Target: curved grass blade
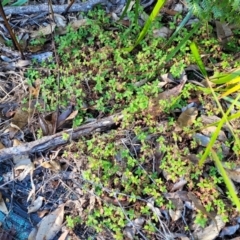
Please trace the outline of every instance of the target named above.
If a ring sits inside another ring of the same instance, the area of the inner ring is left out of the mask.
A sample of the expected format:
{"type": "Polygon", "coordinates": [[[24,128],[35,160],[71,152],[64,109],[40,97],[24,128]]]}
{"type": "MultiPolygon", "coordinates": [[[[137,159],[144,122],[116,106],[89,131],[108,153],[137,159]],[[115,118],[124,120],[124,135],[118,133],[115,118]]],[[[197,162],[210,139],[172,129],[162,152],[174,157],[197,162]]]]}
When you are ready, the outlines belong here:
{"type": "Polygon", "coordinates": [[[207,72],[200,56],[197,45],[195,45],[197,44],[193,42],[190,44],[190,48],[197,64],[202,74],[206,79],[207,77],[207,72]]]}
{"type": "MultiPolygon", "coordinates": [[[[226,121],[229,128],[231,131],[232,135],[233,135],[237,146],[240,147],[240,143],[239,139],[234,132],[230,124],[228,124],[229,113],[231,112],[235,105],[235,101],[236,103],[240,97],[240,93],[235,100],[233,102],[228,109],[226,113],[224,113],[220,104],[221,111],[222,109],[223,116],[219,123],[218,123],[216,131],[215,131],[210,140],[206,149],[199,162],[199,164],[201,167],[204,163],[206,159],[209,154],[211,149],[212,149],[215,142],[218,136],[221,129],[226,121]]],[[[215,99],[216,97],[216,96],[214,92],[213,93],[215,99]]],[[[219,103],[217,99],[216,100],[217,104],[219,103]]]]}
{"type": "Polygon", "coordinates": [[[135,16],[134,21],[136,25],[138,25],[139,11],[140,4],[140,0],[136,0],[135,11],[134,9],[135,13],[135,16]]]}
{"type": "MultiPolygon", "coordinates": [[[[202,127],[195,128],[194,130],[189,131],[189,134],[191,134],[202,130],[212,126],[218,126],[218,124],[219,124],[221,120],[214,122],[207,125],[205,125],[202,127]]],[[[227,116],[227,121],[229,121],[240,118],[240,111],[236,113],[231,115],[227,116]]]]}
{"type": "Polygon", "coordinates": [[[240,202],[238,196],[236,194],[231,181],[225,170],[222,165],[221,162],[218,157],[217,153],[212,149],[211,148],[212,157],[215,163],[215,164],[223,178],[224,182],[225,183],[231,197],[232,202],[237,206],[238,211],[240,211],[240,202]]]}
{"type": "Polygon", "coordinates": [[[187,14],[179,25],[174,32],[165,45],[165,47],[170,44],[171,44],[174,39],[178,33],[185,25],[191,17],[192,15],[192,7],[187,14]]]}
{"type": "Polygon", "coordinates": [[[28,0],[19,0],[17,1],[10,6],[21,6],[25,4],[25,2],[26,4],[28,0]]]}
{"type": "Polygon", "coordinates": [[[124,49],[125,51],[130,52],[141,42],[147,33],[153,21],[154,21],[162,7],[163,7],[166,1],[167,0],[158,0],[156,4],[147,21],[146,21],[144,26],[137,39],[135,44],[133,46],[124,49]]]}
{"type": "Polygon", "coordinates": [[[2,6],[5,6],[10,3],[10,0],[3,0],[2,2],[2,6]]]}
{"type": "Polygon", "coordinates": [[[182,40],[177,46],[178,47],[174,48],[167,56],[166,59],[165,63],[166,62],[170,61],[181,48],[185,46],[188,40],[196,31],[199,27],[200,26],[200,22],[196,24],[193,28],[182,40]]]}
{"type": "Polygon", "coordinates": [[[123,12],[122,15],[121,15],[119,20],[118,21],[118,22],[122,20],[126,14],[130,5],[131,1],[132,0],[127,0],[127,2],[123,12]]]}
{"type": "MultiPolygon", "coordinates": [[[[228,121],[227,116],[229,115],[230,111],[234,106],[233,102],[226,113],[224,112],[221,105],[218,100],[217,95],[211,86],[211,85],[208,78],[206,70],[199,53],[197,46],[193,41],[190,46],[190,48],[199,68],[201,72],[205,78],[207,82],[209,89],[210,89],[215,101],[221,112],[223,117],[222,118],[218,125],[216,130],[212,136],[209,143],[204,152],[199,162],[200,167],[201,166],[203,165],[213,146],[224,123],[226,122],[238,146],[239,142],[240,144],[238,137],[237,137],[228,121]]],[[[237,101],[238,97],[234,100],[237,101]]]]}
{"type": "Polygon", "coordinates": [[[209,78],[211,81],[212,82],[216,84],[221,84],[228,83],[232,80],[235,79],[235,78],[240,76],[240,70],[239,68],[231,72],[227,73],[221,73],[215,76],[209,78]]]}
{"type": "Polygon", "coordinates": [[[240,102],[239,101],[235,102],[235,99],[233,99],[229,97],[223,97],[224,100],[228,102],[233,103],[233,101],[235,105],[239,110],[240,108],[240,102]]]}
{"type": "Polygon", "coordinates": [[[231,85],[240,83],[240,77],[239,76],[235,78],[226,83],[227,85],[231,85]]]}
{"type": "Polygon", "coordinates": [[[219,98],[225,97],[233,93],[238,91],[240,88],[240,84],[238,84],[233,87],[229,89],[220,96],[219,98]]]}

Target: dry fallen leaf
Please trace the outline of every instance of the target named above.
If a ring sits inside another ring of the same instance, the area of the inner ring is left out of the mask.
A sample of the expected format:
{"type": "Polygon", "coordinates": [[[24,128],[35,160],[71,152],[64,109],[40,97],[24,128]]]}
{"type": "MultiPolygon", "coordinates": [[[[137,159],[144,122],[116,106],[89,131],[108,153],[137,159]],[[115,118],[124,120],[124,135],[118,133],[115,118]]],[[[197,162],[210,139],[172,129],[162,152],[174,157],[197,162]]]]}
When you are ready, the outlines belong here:
{"type": "Polygon", "coordinates": [[[18,60],[15,65],[15,66],[20,68],[25,67],[31,64],[31,61],[27,60],[18,60]]]}
{"type": "MultiPolygon", "coordinates": [[[[20,173],[18,177],[18,180],[21,181],[30,173],[34,170],[34,165],[35,164],[31,163],[27,165],[26,166],[23,171],[23,172],[20,173]]],[[[15,168],[15,170],[17,170],[20,168],[15,168]]]]}
{"type": "Polygon", "coordinates": [[[55,171],[59,171],[61,170],[61,166],[59,162],[54,160],[52,160],[48,162],[47,161],[42,163],[41,166],[48,169],[55,171]]]}
{"type": "Polygon", "coordinates": [[[44,105],[43,101],[34,99],[29,102],[25,104],[24,104],[16,110],[16,112],[12,120],[12,123],[17,126],[21,129],[28,123],[28,119],[31,118],[35,111],[36,113],[37,111],[36,107],[38,103],[39,104],[42,106],[44,106],[44,105]]]}
{"type": "Polygon", "coordinates": [[[78,110],[73,111],[68,117],[67,117],[65,121],[71,120],[75,118],[77,116],[78,112],[78,110]]]}
{"type": "Polygon", "coordinates": [[[61,204],[56,210],[44,217],[38,225],[38,229],[37,231],[34,239],[37,240],[49,240],[53,239],[60,230],[62,226],[64,214],[64,204],[61,204]]]}
{"type": "Polygon", "coordinates": [[[42,130],[43,136],[45,136],[52,135],[53,133],[53,125],[51,121],[46,120],[46,118],[40,115],[39,118],[39,125],[42,130]]]}
{"type": "Polygon", "coordinates": [[[0,149],[4,149],[5,147],[0,141],[0,149]]]}
{"type": "Polygon", "coordinates": [[[22,142],[17,139],[13,139],[13,146],[18,146],[22,144],[24,142],[22,142]]]}
{"type": "Polygon", "coordinates": [[[28,213],[36,212],[39,208],[41,208],[44,198],[45,197],[39,196],[28,208],[28,213]]]}
{"type": "Polygon", "coordinates": [[[15,166],[14,165],[14,170],[24,170],[19,174],[18,179],[20,181],[22,181],[30,172],[34,170],[34,165],[31,161],[27,155],[18,155],[13,157],[13,161],[15,166]]]}
{"type": "Polygon", "coordinates": [[[73,30],[77,31],[81,26],[84,26],[88,24],[87,21],[87,19],[79,19],[81,20],[76,20],[69,23],[70,27],[74,29],[73,30]]]}
{"type": "Polygon", "coordinates": [[[3,199],[2,196],[1,191],[0,194],[0,211],[7,215],[9,212],[3,199]]]}
{"type": "Polygon", "coordinates": [[[171,101],[174,97],[177,97],[180,93],[187,79],[185,78],[183,78],[182,82],[177,86],[171,89],[158,94],[159,95],[155,98],[150,99],[149,102],[148,108],[144,111],[154,117],[157,117],[162,110],[159,104],[159,101],[162,100],[167,100],[171,101]]]}
{"type": "Polygon", "coordinates": [[[39,36],[43,36],[51,34],[54,30],[56,26],[56,24],[54,23],[50,24],[47,24],[49,25],[41,27],[36,31],[34,31],[31,33],[31,37],[34,38],[38,37],[39,36]]]}
{"type": "Polygon", "coordinates": [[[74,106],[70,105],[58,116],[57,123],[57,128],[61,126],[66,120],[70,115],[72,112],[73,107],[74,106]]]}
{"type": "Polygon", "coordinates": [[[36,240],[37,228],[33,228],[28,237],[28,240],[36,240]]]}
{"type": "Polygon", "coordinates": [[[38,211],[37,213],[39,218],[42,218],[49,213],[49,210],[41,210],[43,211],[38,211]]]}
{"type": "Polygon", "coordinates": [[[217,222],[215,218],[216,214],[212,212],[207,212],[205,208],[202,204],[201,202],[194,193],[190,192],[188,192],[187,195],[190,201],[191,200],[194,204],[194,205],[199,211],[207,216],[214,221],[216,227],[218,228],[217,222]]]}
{"type": "Polygon", "coordinates": [[[30,98],[38,99],[41,85],[41,80],[39,79],[37,79],[34,84],[34,86],[30,86],[29,88],[30,98]]]}
{"type": "Polygon", "coordinates": [[[69,233],[68,229],[67,231],[66,229],[61,235],[58,240],[66,240],[69,233]]]}
{"type": "Polygon", "coordinates": [[[127,236],[127,239],[131,239],[132,240],[134,239],[137,232],[141,230],[145,221],[145,218],[141,217],[140,217],[136,219],[131,222],[132,223],[127,224],[125,228],[124,229],[123,233],[126,238],[127,236]]]}
{"type": "Polygon", "coordinates": [[[220,42],[222,42],[222,44],[226,44],[230,39],[231,35],[232,37],[233,35],[231,28],[230,29],[229,24],[218,22],[220,21],[215,21],[216,26],[217,36],[220,42]]]}
{"type": "MultiPolygon", "coordinates": [[[[55,13],[54,14],[54,19],[53,19],[58,27],[66,27],[66,25],[67,21],[65,17],[59,14],[55,13]]],[[[52,19],[52,15],[50,15],[51,20],[52,19]]]]}
{"type": "Polygon", "coordinates": [[[221,216],[217,216],[213,219],[215,219],[215,221],[211,221],[213,222],[207,227],[206,227],[203,229],[194,233],[194,239],[203,240],[212,240],[216,238],[221,230],[225,225],[225,224],[222,219],[221,216]],[[217,227],[216,225],[217,222],[217,227]]]}
{"type": "Polygon", "coordinates": [[[233,169],[233,170],[225,168],[225,172],[226,171],[228,176],[234,181],[240,183],[240,168],[233,169]]]}
{"type": "Polygon", "coordinates": [[[169,28],[162,26],[164,27],[162,27],[159,29],[157,29],[153,30],[153,35],[155,38],[159,37],[166,38],[171,34],[171,30],[169,28]]]}

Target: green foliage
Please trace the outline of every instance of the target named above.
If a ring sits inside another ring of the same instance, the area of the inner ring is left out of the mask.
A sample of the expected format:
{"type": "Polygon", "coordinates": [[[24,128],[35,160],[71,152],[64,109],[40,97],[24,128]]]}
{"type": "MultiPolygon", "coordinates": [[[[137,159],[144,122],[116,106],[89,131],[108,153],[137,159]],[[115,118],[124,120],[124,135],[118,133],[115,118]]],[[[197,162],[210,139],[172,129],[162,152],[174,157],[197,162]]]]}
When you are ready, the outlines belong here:
{"type": "Polygon", "coordinates": [[[228,0],[222,1],[202,0],[186,0],[187,4],[192,8],[193,13],[203,20],[208,21],[212,19],[216,19],[230,23],[239,23],[240,21],[239,17],[240,9],[240,1],[238,0],[228,0]]]}
{"type": "MultiPolygon", "coordinates": [[[[57,48],[61,63],[60,69],[54,64],[50,62],[41,66],[51,69],[49,75],[43,76],[39,76],[39,72],[30,69],[27,73],[27,77],[30,82],[34,82],[38,77],[43,78],[41,87],[42,91],[42,97],[46,104],[46,110],[49,111],[56,109],[57,105],[63,106],[67,106],[73,95],[77,102],[77,109],[80,111],[74,126],[80,125],[84,118],[86,104],[92,108],[107,114],[122,110],[134,114],[147,108],[150,95],[154,96],[162,90],[158,87],[159,75],[169,70],[176,77],[180,76],[186,64],[190,64],[194,61],[189,53],[188,40],[198,29],[202,40],[201,35],[205,34],[206,29],[199,28],[199,25],[194,26],[192,31],[182,31],[167,50],[163,50],[164,39],[155,37],[149,32],[148,36],[142,40],[139,46],[139,51],[132,53],[125,53],[121,50],[130,44],[134,44],[136,34],[139,32],[139,26],[132,24],[129,28],[125,28],[117,23],[112,23],[103,10],[100,9],[87,13],[87,25],[82,27],[76,31],[69,29],[66,35],[56,37],[57,48]],[[136,85],[144,79],[149,80],[140,87],[136,85]],[[118,34],[107,29],[118,28],[118,34]],[[57,83],[57,73],[60,72],[59,87],[57,83]],[[58,96],[59,103],[55,102],[58,96]],[[94,46],[96,42],[99,46],[94,46]],[[167,66],[169,61],[170,67],[167,66]]],[[[219,48],[219,44],[215,41],[209,41],[208,46],[216,46],[215,49],[219,48]]],[[[160,22],[156,21],[152,23],[152,28],[159,26],[160,22]]],[[[134,15],[129,11],[128,16],[134,23],[134,15]]],[[[222,57],[216,51],[216,58],[222,57]]]]}
{"type": "MultiPolygon", "coordinates": [[[[109,228],[114,234],[115,239],[123,239],[123,229],[130,221],[142,216],[146,219],[143,229],[144,233],[148,239],[153,239],[153,235],[159,227],[159,219],[149,206],[148,199],[153,199],[155,208],[174,208],[173,204],[164,197],[165,193],[169,191],[166,181],[177,182],[182,176],[189,182],[186,187],[189,191],[194,190],[201,192],[201,201],[208,212],[215,210],[227,219],[226,207],[219,195],[218,186],[223,180],[216,169],[210,169],[208,179],[203,174],[203,170],[191,162],[188,157],[192,150],[196,148],[198,143],[194,140],[184,143],[183,135],[175,132],[176,120],[175,111],[185,106],[188,100],[199,93],[199,88],[190,83],[186,84],[180,95],[171,101],[163,99],[158,102],[162,110],[159,117],[168,124],[161,125],[144,111],[148,109],[149,101],[163,91],[159,86],[161,73],[171,72],[175,77],[180,76],[185,67],[196,61],[190,53],[188,44],[190,38],[201,41],[199,51],[210,55],[213,62],[221,60],[225,61],[225,68],[230,54],[223,55],[217,50],[222,46],[211,36],[207,37],[207,29],[199,23],[183,30],[168,43],[168,48],[164,48],[166,40],[162,38],[156,38],[151,32],[143,38],[136,49],[130,53],[122,50],[135,44],[135,38],[141,28],[134,23],[135,19],[135,14],[131,12],[126,13],[133,24],[128,28],[112,21],[101,8],[86,14],[87,24],[78,30],[68,29],[66,35],[55,38],[60,61],[60,68],[50,62],[41,65],[49,70],[49,74],[44,74],[32,69],[28,70],[26,74],[30,86],[37,79],[42,77],[41,93],[46,105],[46,109],[50,111],[55,110],[57,106],[67,106],[70,100],[75,97],[79,114],[75,121],[75,126],[79,126],[83,122],[84,118],[93,117],[95,110],[98,114],[109,115],[120,111],[125,115],[120,129],[103,134],[94,133],[90,138],[80,139],[77,143],[73,143],[74,151],[65,152],[64,157],[72,158],[78,161],[83,159],[85,167],[81,168],[82,186],[83,190],[87,195],[90,191],[102,203],[95,204],[94,208],[84,210],[84,222],[99,232],[109,228]],[[159,144],[163,156],[157,166],[153,164],[155,143],[159,144]],[[134,143],[127,140],[134,138],[134,143]],[[178,145],[185,145],[181,149],[178,145]],[[60,74],[59,85],[57,80],[60,74]]],[[[184,134],[203,126],[198,118],[193,125],[193,130],[189,128],[184,129],[184,134]]],[[[203,227],[206,223],[206,217],[199,213],[195,221],[203,227]]],[[[73,228],[78,222],[70,217],[66,219],[69,227],[73,228]]],[[[237,114],[227,115],[225,119],[217,124],[221,125],[232,118],[238,118],[237,114]]],[[[204,94],[211,92],[205,88],[199,98],[204,106],[204,94]]],[[[158,28],[161,24],[160,20],[151,23],[152,29],[158,28]]],[[[203,62],[197,57],[200,68],[205,75],[203,62]]],[[[70,136],[64,133],[63,138],[67,140],[70,136]]],[[[199,154],[200,158],[206,155],[199,154]]],[[[40,131],[37,136],[42,136],[40,131]]]]}
{"type": "Polygon", "coordinates": [[[73,229],[77,224],[81,223],[81,220],[79,216],[74,217],[70,216],[66,216],[67,227],[70,227],[68,228],[73,229]]]}
{"type": "MultiPolygon", "coordinates": [[[[153,22],[156,18],[159,12],[164,5],[166,1],[167,0],[158,0],[150,15],[148,19],[145,23],[143,28],[138,37],[135,44],[134,43],[133,47],[126,48],[127,51],[132,51],[143,39],[145,37],[153,22]]],[[[137,7],[135,14],[136,17],[138,17],[138,9],[137,7]]],[[[136,24],[136,21],[135,22],[136,24]]]]}
{"type": "Polygon", "coordinates": [[[203,215],[201,212],[199,212],[196,217],[194,222],[199,225],[203,228],[206,227],[206,226],[208,219],[204,216],[203,215]]]}
{"type": "MultiPolygon", "coordinates": [[[[240,147],[240,141],[239,136],[237,131],[235,131],[229,123],[227,118],[230,112],[234,107],[236,105],[233,103],[237,102],[240,97],[239,93],[238,95],[234,100],[228,109],[226,113],[224,112],[220,103],[213,88],[212,89],[211,84],[208,78],[206,70],[199,53],[197,47],[195,43],[191,43],[191,49],[194,57],[201,71],[207,82],[207,84],[210,89],[214,99],[218,106],[222,114],[222,118],[220,122],[219,122],[216,130],[212,136],[208,145],[205,151],[200,160],[199,165],[202,166],[206,159],[209,154],[211,153],[212,157],[215,162],[215,164],[217,167],[222,176],[230,195],[232,202],[237,206],[238,212],[240,209],[240,202],[238,197],[233,186],[230,178],[227,174],[223,167],[218,155],[217,154],[214,149],[214,144],[223,125],[225,123],[227,124],[236,142],[237,149],[239,149],[240,147]]],[[[219,79],[224,82],[234,79],[237,75],[237,80],[239,79],[239,75],[238,71],[235,72],[223,75],[223,79],[219,79]]],[[[239,153],[236,154],[239,155],[239,153]]]]}
{"type": "Polygon", "coordinates": [[[30,45],[35,46],[39,45],[43,45],[45,43],[46,39],[46,37],[42,36],[44,37],[38,37],[40,38],[33,39],[30,41],[30,45]]]}

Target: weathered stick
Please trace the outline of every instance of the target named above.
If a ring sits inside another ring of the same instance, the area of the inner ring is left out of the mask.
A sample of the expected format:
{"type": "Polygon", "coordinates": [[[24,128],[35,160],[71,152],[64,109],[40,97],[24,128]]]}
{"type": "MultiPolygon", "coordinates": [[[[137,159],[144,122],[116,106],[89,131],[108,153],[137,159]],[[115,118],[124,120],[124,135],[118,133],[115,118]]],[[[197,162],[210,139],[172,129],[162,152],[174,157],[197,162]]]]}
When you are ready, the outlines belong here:
{"type": "Polygon", "coordinates": [[[81,126],[75,129],[71,129],[63,131],[53,135],[44,137],[38,140],[31,142],[22,144],[18,146],[2,149],[0,151],[0,162],[6,161],[14,156],[29,154],[46,151],[46,150],[57,147],[57,146],[65,144],[69,142],[69,140],[63,139],[63,133],[66,133],[70,135],[70,139],[74,140],[78,139],[82,136],[90,135],[92,133],[96,130],[98,129],[101,131],[105,129],[103,128],[110,127],[115,124],[123,118],[123,114],[115,114],[117,115],[110,116],[81,126]]]}
{"type": "MultiPolygon", "coordinates": [[[[39,5],[34,5],[22,6],[12,7],[10,6],[4,7],[4,10],[6,15],[15,14],[29,14],[46,12],[50,12],[50,9],[48,4],[37,4],[39,5]]],[[[72,5],[68,12],[76,12],[80,11],[84,12],[88,11],[93,8],[93,6],[100,3],[103,4],[107,1],[105,0],[89,0],[89,1],[82,3],[76,3],[72,5]]],[[[66,9],[68,6],[68,4],[64,4],[66,5],[53,5],[53,12],[56,13],[63,13],[66,9]]]]}

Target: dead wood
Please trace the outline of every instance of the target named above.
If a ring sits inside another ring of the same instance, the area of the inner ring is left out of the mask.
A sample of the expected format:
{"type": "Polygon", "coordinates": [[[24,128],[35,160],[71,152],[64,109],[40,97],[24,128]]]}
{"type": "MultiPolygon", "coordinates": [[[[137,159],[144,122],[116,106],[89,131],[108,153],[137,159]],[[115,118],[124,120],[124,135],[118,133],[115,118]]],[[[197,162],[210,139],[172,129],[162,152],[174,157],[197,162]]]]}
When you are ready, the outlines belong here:
{"type": "Polygon", "coordinates": [[[14,156],[29,154],[33,154],[38,152],[42,152],[56,147],[65,144],[69,142],[69,139],[76,140],[82,136],[86,136],[91,134],[95,131],[102,131],[107,128],[109,128],[115,124],[123,118],[123,114],[117,114],[112,116],[111,116],[95,121],[91,123],[85,124],[75,129],[66,130],[50,136],[47,136],[35,141],[22,144],[18,146],[2,149],[0,151],[0,162],[2,162],[12,158],[14,156]],[[67,141],[63,136],[64,133],[69,135],[70,137],[67,141]]]}
{"type": "MultiPolygon", "coordinates": [[[[29,14],[46,12],[50,12],[50,8],[48,4],[39,4],[37,5],[20,6],[10,7],[11,6],[4,7],[4,11],[6,15],[15,14],[19,15],[20,14],[29,14]]],[[[84,12],[88,11],[94,7],[95,5],[100,3],[103,4],[107,1],[105,0],[89,0],[89,1],[82,3],[76,3],[72,5],[68,12],[77,12],[81,11],[84,12]]],[[[54,5],[52,6],[54,14],[55,13],[62,13],[67,9],[68,5],[69,4],[64,4],[66,5],[54,5]]]]}

